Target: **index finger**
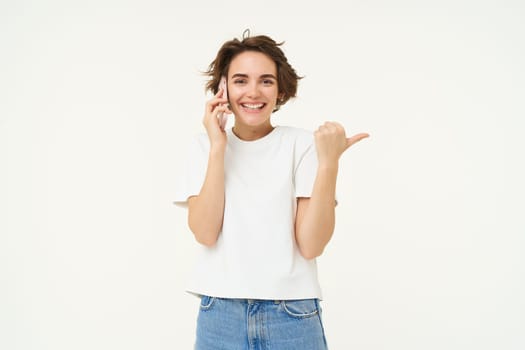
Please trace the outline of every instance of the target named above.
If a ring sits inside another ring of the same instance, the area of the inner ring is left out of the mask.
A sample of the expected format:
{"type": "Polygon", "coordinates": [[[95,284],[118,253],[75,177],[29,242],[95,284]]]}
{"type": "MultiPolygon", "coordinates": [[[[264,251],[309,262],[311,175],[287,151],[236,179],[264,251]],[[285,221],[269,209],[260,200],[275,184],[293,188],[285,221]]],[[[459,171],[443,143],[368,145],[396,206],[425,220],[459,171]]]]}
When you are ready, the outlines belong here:
{"type": "Polygon", "coordinates": [[[216,97],[223,96],[224,94],[224,88],[223,86],[219,86],[218,90],[216,94],[213,96],[216,97]]]}
{"type": "Polygon", "coordinates": [[[206,102],[206,111],[210,112],[214,111],[212,110],[219,105],[220,105],[224,104],[228,102],[227,99],[215,95],[214,98],[211,99],[206,102]]]}

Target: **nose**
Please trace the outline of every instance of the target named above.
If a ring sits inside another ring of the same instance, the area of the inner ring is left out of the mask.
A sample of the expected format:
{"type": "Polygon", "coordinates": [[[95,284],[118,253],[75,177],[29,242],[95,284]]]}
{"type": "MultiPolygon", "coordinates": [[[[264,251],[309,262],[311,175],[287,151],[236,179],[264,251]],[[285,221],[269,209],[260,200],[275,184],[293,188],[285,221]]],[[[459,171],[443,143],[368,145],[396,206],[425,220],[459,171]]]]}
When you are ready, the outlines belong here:
{"type": "Polygon", "coordinates": [[[259,97],[259,88],[257,83],[255,82],[248,86],[247,95],[250,98],[255,98],[259,97]]]}

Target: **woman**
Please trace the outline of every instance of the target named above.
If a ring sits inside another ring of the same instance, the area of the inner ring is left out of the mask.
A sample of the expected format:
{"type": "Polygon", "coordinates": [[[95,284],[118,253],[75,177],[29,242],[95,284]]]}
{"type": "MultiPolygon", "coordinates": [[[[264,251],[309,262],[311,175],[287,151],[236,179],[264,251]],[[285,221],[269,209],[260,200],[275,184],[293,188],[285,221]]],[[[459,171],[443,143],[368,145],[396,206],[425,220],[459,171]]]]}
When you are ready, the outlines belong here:
{"type": "Polygon", "coordinates": [[[343,126],[334,122],[326,122],[313,133],[297,128],[273,125],[270,116],[296,95],[299,77],[288,62],[278,43],[263,35],[225,42],[206,72],[210,79],[206,87],[216,94],[207,102],[203,122],[206,132],[196,138],[190,149],[187,175],[175,200],[188,206],[188,223],[201,249],[188,291],[201,297],[195,348],[199,350],[210,349],[327,349],[319,303],[322,296],[317,276],[316,256],[321,255],[333,232],[335,223],[335,191],[339,157],[347,148],[369,135],[363,133],[347,138],[343,126]],[[223,130],[221,121],[223,113],[234,115],[234,128],[223,130]],[[220,86],[222,76],[227,82],[220,86]]]}

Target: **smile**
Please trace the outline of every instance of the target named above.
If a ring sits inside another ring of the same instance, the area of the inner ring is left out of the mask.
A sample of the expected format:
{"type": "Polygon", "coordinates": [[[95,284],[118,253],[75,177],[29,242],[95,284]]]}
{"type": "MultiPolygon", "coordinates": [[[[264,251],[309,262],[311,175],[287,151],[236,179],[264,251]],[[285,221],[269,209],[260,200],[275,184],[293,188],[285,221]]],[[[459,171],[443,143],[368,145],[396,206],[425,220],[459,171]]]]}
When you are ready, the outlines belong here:
{"type": "Polygon", "coordinates": [[[265,105],[264,103],[253,104],[245,103],[240,105],[244,108],[245,108],[249,109],[254,110],[262,109],[265,105]]]}

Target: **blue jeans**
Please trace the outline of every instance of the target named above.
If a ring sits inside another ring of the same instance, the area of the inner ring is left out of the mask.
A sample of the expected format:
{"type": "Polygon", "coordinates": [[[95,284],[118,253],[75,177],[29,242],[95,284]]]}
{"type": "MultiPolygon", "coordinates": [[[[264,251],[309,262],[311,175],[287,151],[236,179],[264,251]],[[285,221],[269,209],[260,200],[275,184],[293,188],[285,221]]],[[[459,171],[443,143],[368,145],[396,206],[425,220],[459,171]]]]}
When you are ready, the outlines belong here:
{"type": "Polygon", "coordinates": [[[197,334],[195,346],[195,350],[296,350],[322,350],[327,349],[327,345],[321,318],[321,309],[318,299],[288,300],[275,301],[269,300],[234,299],[202,296],[197,321],[197,334]]]}

